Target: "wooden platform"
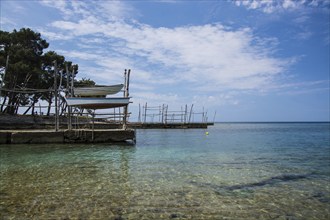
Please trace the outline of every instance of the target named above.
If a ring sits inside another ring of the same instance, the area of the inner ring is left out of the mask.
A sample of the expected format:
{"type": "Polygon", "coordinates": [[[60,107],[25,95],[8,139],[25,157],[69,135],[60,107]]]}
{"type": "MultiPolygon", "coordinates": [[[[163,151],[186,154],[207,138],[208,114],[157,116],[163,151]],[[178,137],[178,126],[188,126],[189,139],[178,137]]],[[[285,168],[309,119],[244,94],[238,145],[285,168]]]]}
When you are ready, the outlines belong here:
{"type": "MultiPolygon", "coordinates": [[[[21,115],[13,116],[5,114],[0,114],[0,130],[50,130],[54,129],[54,117],[50,116],[41,116],[21,115]]],[[[209,126],[215,125],[214,123],[206,122],[176,123],[154,123],[148,122],[144,123],[138,122],[128,122],[127,127],[133,129],[186,129],[190,128],[194,129],[197,128],[201,129],[205,129],[209,126]]],[[[111,123],[101,122],[97,121],[99,122],[95,122],[94,128],[99,130],[110,129],[119,129],[123,127],[121,123],[111,123]]],[[[85,118],[79,118],[79,124],[73,123],[73,128],[78,129],[91,129],[92,125],[90,121],[85,118]]],[[[60,129],[64,130],[68,128],[67,123],[67,117],[60,117],[60,129]]]]}
{"type": "Polygon", "coordinates": [[[160,123],[144,123],[132,122],[128,124],[128,127],[136,129],[195,129],[207,129],[209,125],[210,126],[212,126],[215,124],[213,123],[166,123],[168,124],[160,123]]]}
{"type": "Polygon", "coordinates": [[[0,144],[35,144],[58,143],[109,143],[130,141],[134,144],[136,137],[135,130],[131,129],[124,130],[120,129],[103,129],[105,130],[95,129],[94,131],[90,129],[81,129],[79,130],[62,130],[58,131],[50,130],[0,130],[0,144]]]}

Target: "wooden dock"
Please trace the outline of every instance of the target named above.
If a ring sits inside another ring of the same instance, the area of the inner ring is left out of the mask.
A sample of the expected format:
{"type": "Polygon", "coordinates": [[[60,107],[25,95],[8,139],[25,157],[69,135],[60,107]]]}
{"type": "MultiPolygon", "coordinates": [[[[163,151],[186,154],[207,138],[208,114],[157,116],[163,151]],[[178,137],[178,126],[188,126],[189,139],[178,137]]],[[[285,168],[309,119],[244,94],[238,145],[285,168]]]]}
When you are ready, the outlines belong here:
{"type": "Polygon", "coordinates": [[[111,143],[124,142],[128,141],[134,143],[136,137],[135,130],[131,129],[124,130],[122,129],[106,129],[102,130],[96,129],[93,130],[89,129],[81,129],[77,130],[61,130],[57,131],[51,130],[0,130],[0,144],[33,144],[68,143],[111,143]]]}
{"type": "Polygon", "coordinates": [[[212,126],[215,124],[213,123],[165,123],[144,123],[132,122],[128,124],[129,129],[130,128],[139,129],[207,129],[209,125],[210,126],[212,126]]]}
{"type": "MultiPolygon", "coordinates": [[[[128,102],[117,106],[109,105],[105,105],[103,98],[92,97],[97,100],[86,102],[85,98],[83,102],[81,97],[75,99],[80,99],[79,105],[76,103],[70,104],[66,99],[74,97],[74,77],[73,70],[70,84],[68,77],[66,88],[67,94],[64,96],[60,95],[59,89],[63,85],[57,86],[58,69],[55,59],[54,64],[54,86],[52,90],[54,95],[54,102],[55,112],[53,116],[44,116],[39,105],[39,115],[35,112],[31,110],[32,115],[15,115],[0,113],[0,144],[36,144],[59,143],[98,143],[105,142],[109,143],[116,142],[131,141],[135,144],[136,136],[135,129],[188,129],[195,128],[204,129],[213,124],[208,122],[207,111],[197,112],[193,110],[193,103],[189,109],[187,104],[179,110],[169,110],[168,105],[155,106],[151,106],[147,104],[141,108],[139,103],[139,111],[138,122],[129,122],[128,102]],[[106,108],[114,111],[104,113],[96,112],[96,110],[106,108]],[[194,122],[198,116],[201,122],[194,122]],[[86,113],[84,108],[88,108],[86,113]]],[[[125,69],[124,76],[125,77],[123,98],[129,99],[129,93],[130,69],[125,69]]],[[[18,90],[20,91],[12,90],[12,93],[24,94],[26,91],[18,90]]],[[[7,107],[4,101],[1,107],[7,107]]]]}
{"type": "Polygon", "coordinates": [[[107,143],[128,142],[135,143],[136,135],[135,129],[206,129],[215,123],[152,123],[131,122],[127,123],[127,129],[122,129],[122,123],[115,123],[95,122],[92,129],[92,125],[87,121],[81,120],[80,124],[73,124],[73,127],[78,127],[77,129],[67,130],[67,122],[65,117],[61,118],[59,131],[55,131],[54,126],[54,117],[15,116],[3,115],[0,114],[0,144],[38,144],[61,143],[107,143]]]}

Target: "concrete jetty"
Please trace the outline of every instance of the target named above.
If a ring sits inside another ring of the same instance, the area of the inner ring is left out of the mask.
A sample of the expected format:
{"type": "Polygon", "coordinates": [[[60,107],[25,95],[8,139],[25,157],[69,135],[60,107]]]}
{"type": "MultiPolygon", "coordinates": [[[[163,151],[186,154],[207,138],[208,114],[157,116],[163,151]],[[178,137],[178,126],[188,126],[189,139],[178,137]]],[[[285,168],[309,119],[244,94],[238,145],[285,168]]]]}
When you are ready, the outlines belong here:
{"type": "Polygon", "coordinates": [[[82,129],[77,130],[61,130],[57,131],[53,130],[0,130],[0,144],[35,144],[58,143],[110,143],[130,141],[134,143],[136,137],[135,130],[129,129],[125,130],[121,129],[108,129],[100,130],[82,129]]]}
{"type": "Polygon", "coordinates": [[[205,129],[210,126],[214,123],[141,123],[135,122],[127,123],[127,129],[122,129],[123,125],[120,123],[107,123],[98,121],[93,124],[86,119],[81,118],[79,124],[73,124],[74,129],[68,131],[66,117],[60,117],[60,129],[55,132],[54,125],[54,117],[44,116],[13,116],[2,114],[0,114],[0,144],[36,144],[59,143],[103,143],[130,142],[134,143],[136,139],[136,134],[135,129],[189,129],[194,128],[201,129],[205,129]]]}

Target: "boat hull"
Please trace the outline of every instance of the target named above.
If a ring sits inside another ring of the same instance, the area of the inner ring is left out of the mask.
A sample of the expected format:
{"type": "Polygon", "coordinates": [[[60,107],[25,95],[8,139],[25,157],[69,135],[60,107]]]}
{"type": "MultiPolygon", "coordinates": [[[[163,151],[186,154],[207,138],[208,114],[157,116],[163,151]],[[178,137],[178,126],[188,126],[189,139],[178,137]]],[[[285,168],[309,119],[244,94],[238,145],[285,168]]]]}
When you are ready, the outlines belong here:
{"type": "Polygon", "coordinates": [[[116,84],[118,85],[104,86],[86,87],[79,87],[74,89],[74,95],[78,97],[104,97],[107,95],[111,95],[120,92],[124,85],[122,84],[116,84]]]}
{"type": "Polygon", "coordinates": [[[107,98],[84,98],[72,97],[68,97],[70,98],[65,98],[68,105],[68,106],[72,106],[77,107],[88,109],[103,109],[110,108],[123,107],[128,105],[129,103],[130,98],[121,97],[107,98]]]}

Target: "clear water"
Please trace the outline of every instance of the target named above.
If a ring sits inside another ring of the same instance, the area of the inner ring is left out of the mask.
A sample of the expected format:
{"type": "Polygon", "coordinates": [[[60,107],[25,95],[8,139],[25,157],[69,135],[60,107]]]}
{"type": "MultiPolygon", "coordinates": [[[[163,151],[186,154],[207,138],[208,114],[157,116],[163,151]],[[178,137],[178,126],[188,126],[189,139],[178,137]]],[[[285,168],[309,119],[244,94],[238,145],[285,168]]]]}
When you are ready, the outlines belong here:
{"type": "Polygon", "coordinates": [[[54,145],[0,145],[0,219],[291,219],[330,219],[330,123],[229,123],[214,125],[208,129],[209,135],[205,134],[206,130],[199,129],[183,130],[137,130],[137,142],[135,146],[127,145],[90,144],[54,145]]]}

